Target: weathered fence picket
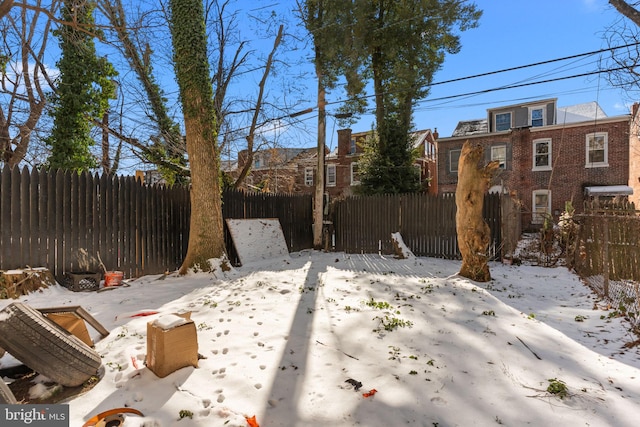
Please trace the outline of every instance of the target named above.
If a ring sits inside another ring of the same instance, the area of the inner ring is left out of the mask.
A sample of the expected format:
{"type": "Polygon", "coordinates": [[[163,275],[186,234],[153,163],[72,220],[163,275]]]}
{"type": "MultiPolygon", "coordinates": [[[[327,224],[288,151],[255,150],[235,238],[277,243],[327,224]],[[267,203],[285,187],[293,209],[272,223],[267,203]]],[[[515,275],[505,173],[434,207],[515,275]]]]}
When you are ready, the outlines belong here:
{"type": "MultiPolygon", "coordinates": [[[[427,194],[403,194],[399,195],[367,196],[351,197],[334,202],[333,224],[335,240],[335,250],[350,253],[374,253],[393,254],[394,250],[390,234],[397,232],[401,233],[404,242],[416,256],[424,256],[457,259],[461,256],[458,249],[455,218],[456,212],[455,196],[451,194],[435,196],[427,194]]],[[[483,214],[491,230],[491,240],[489,250],[491,258],[499,259],[502,253],[501,234],[502,236],[501,196],[497,194],[488,194],[485,198],[483,214]]]]}
{"type": "MultiPolygon", "coordinates": [[[[4,270],[27,267],[46,267],[60,280],[64,272],[79,271],[101,271],[98,255],[108,270],[121,270],[128,277],[160,273],[178,268],[186,252],[188,240],[190,205],[188,188],[180,186],[146,185],[131,177],[125,177],[58,171],[33,171],[5,166],[0,171],[0,269],[4,270]]],[[[312,197],[296,195],[269,195],[248,193],[226,189],[223,193],[223,217],[228,218],[279,218],[290,252],[312,247],[312,197]]],[[[231,261],[235,261],[230,236],[225,236],[231,261]]]]}
{"type": "MultiPolygon", "coordinates": [[[[188,240],[190,205],[188,188],[180,186],[146,185],[134,178],[59,171],[32,171],[5,166],[0,171],[0,269],[30,267],[48,267],[59,280],[65,271],[101,271],[98,255],[108,270],[122,270],[128,278],[178,269],[186,252],[188,240]]],[[[459,258],[455,221],[455,199],[453,195],[434,196],[425,194],[349,197],[334,204],[332,216],[335,250],[350,253],[393,253],[392,233],[400,232],[405,242],[417,256],[459,258]]],[[[313,200],[311,195],[279,195],[227,190],[223,193],[223,218],[279,218],[289,251],[294,252],[313,247],[312,225],[313,217],[313,200]]],[[[501,252],[501,200],[499,195],[488,195],[485,199],[484,214],[491,230],[490,256],[499,259],[501,252]]],[[[238,262],[229,233],[225,230],[225,241],[232,264],[238,262]]]]}

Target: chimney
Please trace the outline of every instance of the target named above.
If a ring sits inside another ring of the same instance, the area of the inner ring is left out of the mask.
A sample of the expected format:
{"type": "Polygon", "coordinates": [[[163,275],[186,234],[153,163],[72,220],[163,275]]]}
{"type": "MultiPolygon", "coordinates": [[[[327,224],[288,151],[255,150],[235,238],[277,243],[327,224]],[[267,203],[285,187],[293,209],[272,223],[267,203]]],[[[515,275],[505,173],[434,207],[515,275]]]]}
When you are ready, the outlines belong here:
{"type": "Polygon", "coordinates": [[[351,133],[352,133],[351,129],[342,129],[338,131],[338,157],[344,157],[349,153],[349,149],[351,140],[351,133]]]}
{"type": "Polygon", "coordinates": [[[434,128],[434,130],[432,134],[433,138],[433,139],[437,141],[439,137],[439,132],[438,134],[437,128],[434,128]]]}

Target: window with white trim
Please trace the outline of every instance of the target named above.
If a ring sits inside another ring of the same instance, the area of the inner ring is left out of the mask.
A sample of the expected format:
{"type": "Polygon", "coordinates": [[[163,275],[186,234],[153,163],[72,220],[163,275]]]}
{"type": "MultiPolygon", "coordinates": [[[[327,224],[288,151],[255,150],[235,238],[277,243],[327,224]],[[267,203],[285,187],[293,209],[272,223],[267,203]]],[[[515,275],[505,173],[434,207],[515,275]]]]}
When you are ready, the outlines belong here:
{"type": "Polygon", "coordinates": [[[546,216],[550,214],[551,210],[551,190],[534,190],[532,196],[532,224],[543,224],[546,216]]]}
{"type": "Polygon", "coordinates": [[[461,152],[461,149],[453,149],[449,151],[449,172],[453,173],[457,173],[458,171],[458,165],[461,152]]]}
{"type": "Polygon", "coordinates": [[[329,186],[336,186],[336,165],[334,164],[328,164],[326,168],[326,185],[329,186]]]}
{"type": "Polygon", "coordinates": [[[532,170],[536,171],[545,170],[552,170],[552,159],[551,155],[552,151],[552,141],[549,137],[549,139],[538,139],[533,141],[533,165],[532,170]]]}
{"type": "Polygon", "coordinates": [[[546,122],[545,118],[546,114],[546,107],[529,107],[529,125],[533,127],[538,127],[545,126],[546,122]]]}
{"type": "Polygon", "coordinates": [[[351,165],[351,186],[360,184],[360,179],[358,171],[358,163],[356,162],[352,162],[351,165]]]}
{"type": "Polygon", "coordinates": [[[506,145],[499,145],[497,146],[491,146],[491,161],[499,161],[499,169],[506,169],[506,157],[507,149],[506,145]]]}
{"type": "Polygon", "coordinates": [[[511,112],[507,112],[505,113],[501,113],[495,114],[495,131],[502,131],[509,130],[511,127],[511,112]]]}
{"type": "Polygon", "coordinates": [[[305,181],[305,186],[313,186],[313,181],[314,183],[313,176],[313,167],[305,167],[305,173],[304,177],[305,181]]]}
{"type": "Polygon", "coordinates": [[[593,133],[586,135],[586,163],[585,167],[589,168],[594,167],[608,167],[608,133],[604,132],[600,132],[598,133],[593,133]]]}

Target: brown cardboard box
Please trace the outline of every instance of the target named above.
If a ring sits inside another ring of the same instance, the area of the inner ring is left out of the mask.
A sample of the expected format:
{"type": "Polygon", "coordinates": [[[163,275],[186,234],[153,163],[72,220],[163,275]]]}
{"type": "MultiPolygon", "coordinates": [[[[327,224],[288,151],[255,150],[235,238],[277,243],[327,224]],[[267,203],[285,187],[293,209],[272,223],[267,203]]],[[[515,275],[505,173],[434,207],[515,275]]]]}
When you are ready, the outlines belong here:
{"type": "Polygon", "coordinates": [[[198,349],[196,329],[194,322],[190,318],[190,312],[180,316],[188,320],[187,323],[165,330],[151,322],[147,322],[147,345],[146,366],[159,377],[164,377],[181,368],[189,366],[197,367],[198,359],[198,349]]]}
{"type": "Polygon", "coordinates": [[[72,313],[47,313],[46,317],[77,337],[91,348],[95,345],[89,334],[86,326],[84,320],[72,313]]]}

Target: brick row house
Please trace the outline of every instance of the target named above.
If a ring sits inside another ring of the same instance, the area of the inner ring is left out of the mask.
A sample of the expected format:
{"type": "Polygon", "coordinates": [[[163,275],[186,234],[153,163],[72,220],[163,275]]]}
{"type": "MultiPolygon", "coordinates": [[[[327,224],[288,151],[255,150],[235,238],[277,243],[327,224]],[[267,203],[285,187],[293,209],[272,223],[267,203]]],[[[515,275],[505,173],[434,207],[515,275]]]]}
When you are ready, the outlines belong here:
{"type": "Polygon", "coordinates": [[[583,201],[593,197],[605,198],[624,197],[637,201],[640,190],[640,145],[638,141],[638,126],[633,130],[638,107],[634,106],[631,114],[608,117],[595,102],[562,108],[557,108],[557,98],[488,109],[486,119],[459,122],[452,136],[438,139],[438,189],[440,193],[454,192],[457,184],[458,162],[462,145],[467,141],[485,146],[485,161],[496,160],[500,162],[500,170],[490,191],[500,191],[515,196],[522,204],[522,226],[525,231],[539,228],[549,213],[556,222],[566,203],[570,200],[578,211],[582,211],[583,201]]]}
{"type": "MultiPolygon", "coordinates": [[[[305,194],[313,194],[315,190],[315,172],[317,168],[317,147],[312,148],[273,148],[257,151],[253,157],[253,164],[241,187],[249,191],[260,191],[274,193],[305,194]]],[[[241,150],[238,155],[238,161],[225,165],[225,171],[235,179],[247,162],[247,150],[241,150]]]]}
{"type": "MultiPolygon", "coordinates": [[[[353,133],[351,129],[338,130],[338,147],[325,157],[325,193],[329,195],[329,199],[344,197],[354,194],[355,188],[359,185],[358,162],[364,151],[366,139],[374,135],[372,131],[353,133]]],[[[436,142],[438,137],[437,131],[433,132],[429,129],[412,132],[413,148],[418,151],[415,167],[419,169],[423,191],[433,194],[437,194],[436,142]]]]}

